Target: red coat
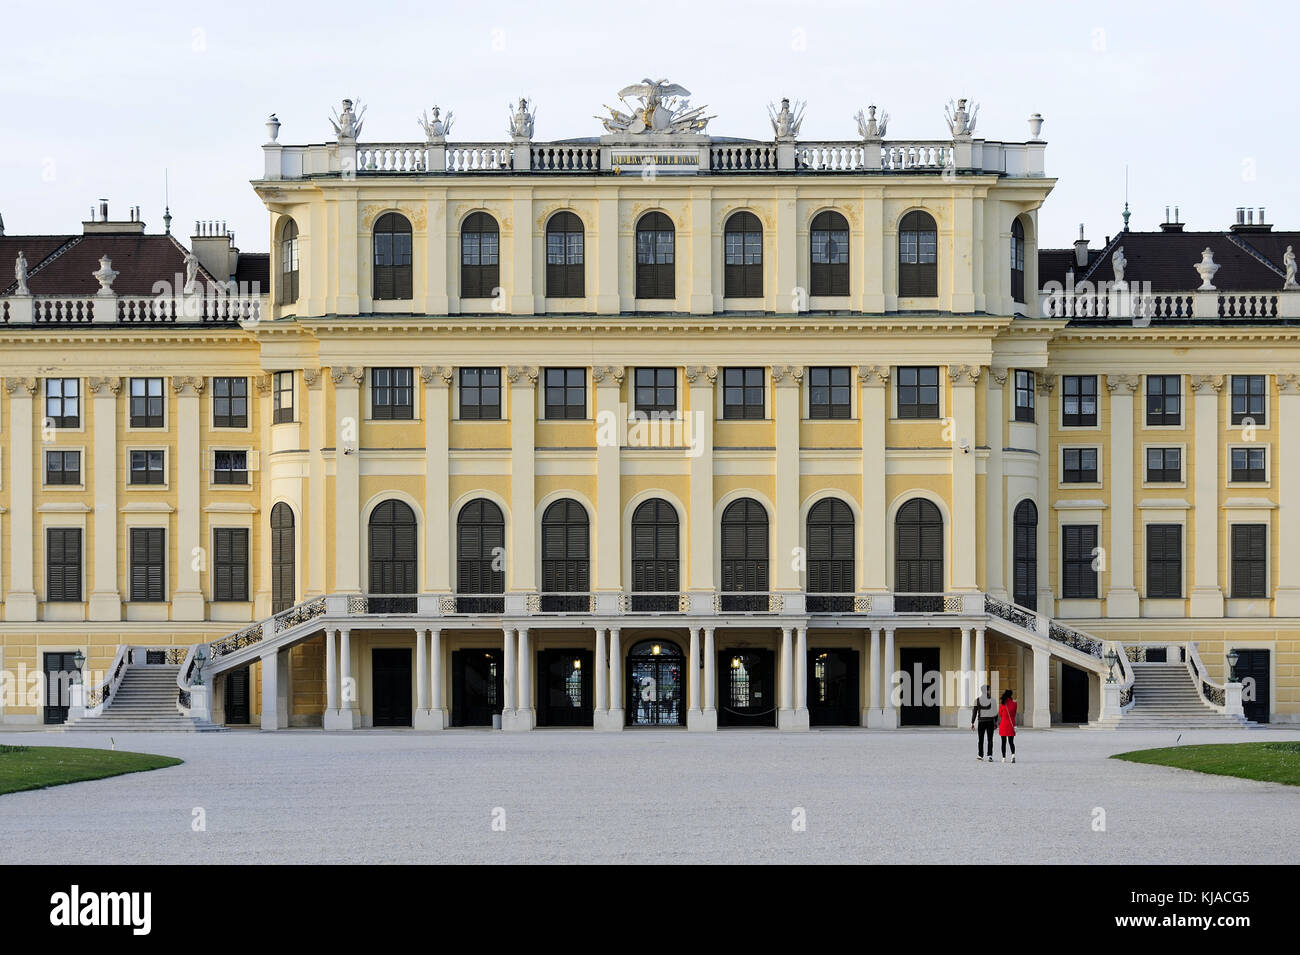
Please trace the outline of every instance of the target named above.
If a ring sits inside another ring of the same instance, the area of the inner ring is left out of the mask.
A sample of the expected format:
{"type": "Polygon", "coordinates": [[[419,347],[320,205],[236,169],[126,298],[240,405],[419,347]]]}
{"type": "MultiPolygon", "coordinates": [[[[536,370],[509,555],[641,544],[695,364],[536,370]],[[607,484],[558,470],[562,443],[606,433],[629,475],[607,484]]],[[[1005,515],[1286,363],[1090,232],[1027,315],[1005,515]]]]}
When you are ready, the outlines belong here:
{"type": "Polygon", "coordinates": [[[1016,736],[1015,723],[1017,704],[1014,699],[1010,699],[999,707],[999,736],[1016,736]]]}

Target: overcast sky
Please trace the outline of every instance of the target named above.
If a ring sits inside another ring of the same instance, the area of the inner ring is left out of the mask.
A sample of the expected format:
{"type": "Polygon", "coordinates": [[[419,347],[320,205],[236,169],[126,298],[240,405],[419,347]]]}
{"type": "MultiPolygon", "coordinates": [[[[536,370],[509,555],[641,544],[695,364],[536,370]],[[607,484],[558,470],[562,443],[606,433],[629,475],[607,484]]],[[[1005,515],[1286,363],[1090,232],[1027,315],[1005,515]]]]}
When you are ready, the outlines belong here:
{"type": "Polygon", "coordinates": [[[856,110],[873,102],[891,113],[888,138],[945,138],[943,107],[950,97],[968,96],[981,105],[976,133],[990,139],[1026,140],[1028,115],[1042,112],[1048,174],[1060,180],[1040,216],[1043,246],[1069,245],[1082,221],[1095,244],[1120,229],[1127,164],[1133,229],[1155,228],[1175,203],[1189,229],[1225,229],[1237,205],[1264,206],[1280,227],[1300,228],[1294,5],[1242,2],[900,3],[770,0],[739,2],[496,2],[488,4],[400,2],[163,2],[6,2],[0,78],[6,104],[0,124],[0,210],[9,234],[77,232],[95,199],[109,198],[116,219],[138,204],[151,231],[161,231],[165,170],[169,170],[174,234],[187,237],[196,219],[225,219],[244,251],[268,249],[267,215],[247,183],[261,173],[266,114],[279,114],[282,143],[322,142],[330,135],[329,112],[346,95],[367,105],[362,141],[422,141],[415,117],[435,103],[456,113],[452,141],[504,140],[508,102],[524,94],[537,103],[537,140],[600,134],[596,115],[621,87],[647,76],[681,82],[715,116],[713,134],[770,139],[765,104],[784,95],[809,102],[801,139],[854,139],[856,110]]]}

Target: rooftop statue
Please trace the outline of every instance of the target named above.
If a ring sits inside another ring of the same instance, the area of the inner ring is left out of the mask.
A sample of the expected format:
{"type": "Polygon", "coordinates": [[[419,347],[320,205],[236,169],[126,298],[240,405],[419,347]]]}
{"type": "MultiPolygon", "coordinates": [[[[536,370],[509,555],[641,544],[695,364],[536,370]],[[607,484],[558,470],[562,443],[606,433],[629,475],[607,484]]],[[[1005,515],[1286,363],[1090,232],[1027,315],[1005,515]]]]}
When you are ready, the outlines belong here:
{"type": "Polygon", "coordinates": [[[627,113],[608,106],[610,117],[598,117],[608,132],[637,134],[646,133],[670,134],[703,133],[711,116],[703,115],[706,107],[690,108],[689,101],[690,91],[678,84],[670,84],[666,79],[654,80],[645,77],[642,82],[622,88],[617,94],[631,112],[627,113]],[[625,102],[628,95],[637,97],[641,104],[638,108],[625,102]]]}
{"type": "Polygon", "coordinates": [[[960,98],[954,103],[951,99],[945,108],[945,115],[951,134],[954,138],[971,136],[974,132],[979,106],[973,103],[970,112],[967,111],[967,98],[960,98]]]}
{"type": "Polygon", "coordinates": [[[22,251],[19,251],[15,264],[15,276],[17,283],[16,295],[25,296],[31,294],[27,284],[28,272],[28,263],[22,251]]]}
{"type": "Polygon", "coordinates": [[[200,263],[198,258],[193,251],[188,251],[184,258],[185,282],[183,291],[187,294],[191,294],[197,289],[197,277],[200,263]]]}
{"type": "Polygon", "coordinates": [[[804,115],[806,103],[802,101],[797,102],[792,111],[790,101],[783,96],[779,110],[769,103],[768,107],[770,119],[772,124],[776,139],[789,141],[797,138],[804,115]]]}
{"type": "Polygon", "coordinates": [[[360,136],[364,117],[365,107],[361,105],[360,112],[353,112],[353,99],[344,99],[342,103],[343,109],[341,113],[335,111],[331,119],[331,123],[340,141],[346,139],[355,140],[360,136]]]}
{"type": "Polygon", "coordinates": [[[432,107],[431,117],[427,112],[422,114],[418,120],[419,124],[424,130],[429,142],[438,142],[445,141],[446,136],[450,134],[453,121],[453,114],[450,109],[447,113],[445,119],[440,116],[440,109],[436,105],[432,107]]]}
{"type": "Polygon", "coordinates": [[[1124,275],[1127,262],[1122,245],[1116,251],[1112,257],[1112,266],[1114,274],[1114,281],[1118,284],[1124,282],[1124,275]]]}
{"type": "Polygon", "coordinates": [[[861,109],[855,114],[859,135],[863,140],[883,138],[886,133],[889,116],[887,112],[882,112],[879,121],[876,117],[877,106],[872,105],[868,107],[866,116],[861,109]]]}
{"type": "Polygon", "coordinates": [[[1297,283],[1297,258],[1292,246],[1288,245],[1285,253],[1283,257],[1283,262],[1285,269],[1285,275],[1284,290],[1293,290],[1300,289],[1300,283],[1297,283]]]}
{"type": "Polygon", "coordinates": [[[526,98],[521,97],[516,108],[512,109],[509,120],[508,131],[511,137],[515,139],[531,139],[533,135],[536,111],[535,107],[530,110],[528,102],[526,98]]]}

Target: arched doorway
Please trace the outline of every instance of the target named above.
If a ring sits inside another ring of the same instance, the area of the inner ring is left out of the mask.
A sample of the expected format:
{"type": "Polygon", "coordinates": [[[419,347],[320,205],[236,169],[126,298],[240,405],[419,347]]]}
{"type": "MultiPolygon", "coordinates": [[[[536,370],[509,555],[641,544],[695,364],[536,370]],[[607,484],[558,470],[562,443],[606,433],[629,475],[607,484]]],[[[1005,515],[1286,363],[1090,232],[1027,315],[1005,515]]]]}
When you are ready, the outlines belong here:
{"type": "Polygon", "coordinates": [[[296,598],[295,523],[292,508],[284,502],[279,502],[273,506],[271,514],[272,613],[278,613],[294,606],[296,598]]]}
{"type": "Polygon", "coordinates": [[[1013,519],[1013,602],[1028,609],[1036,610],[1037,578],[1037,535],[1038,513],[1035,504],[1029,500],[1024,500],[1015,509],[1013,519]]]}
{"type": "Polygon", "coordinates": [[[645,501],[635,509],[632,519],[632,586],[631,609],[636,612],[676,612],[679,608],[679,524],[676,510],[666,501],[658,498],[645,501]]]}
{"type": "Polygon", "coordinates": [[[492,501],[480,498],[471,501],[462,508],[457,519],[457,572],[456,589],[458,594],[475,595],[457,598],[457,611],[461,613],[504,613],[504,598],[483,595],[504,594],[504,519],[501,509],[492,501]]]}
{"type": "Polygon", "coordinates": [[[941,612],[943,608],[944,575],[943,556],[943,519],[938,507],[933,503],[922,498],[908,500],[899,510],[895,520],[895,609],[904,612],[941,612]],[[927,595],[914,597],[900,596],[906,594],[927,595]]]}
{"type": "Polygon", "coordinates": [[[811,613],[842,612],[851,613],[854,609],[853,594],[855,590],[855,531],[852,511],[844,501],[834,498],[826,498],[814,505],[808,513],[806,533],[807,549],[807,610],[811,613]]]}
{"type": "Polygon", "coordinates": [[[721,605],[723,611],[764,611],[768,609],[769,554],[767,513],[763,506],[753,499],[746,498],[732,502],[723,512],[721,524],[721,605]]]}
{"type": "Polygon", "coordinates": [[[368,592],[373,595],[405,595],[384,600],[370,600],[371,613],[414,612],[416,608],[417,576],[417,539],[415,514],[408,504],[397,500],[388,500],[378,505],[371,513],[369,524],[369,565],[368,592]]]}
{"type": "Polygon", "coordinates": [[[586,612],[590,610],[589,588],[589,519],[586,509],[576,500],[564,499],[552,503],[544,510],[542,521],[542,587],[541,608],[543,612],[586,612]]]}
{"type": "Polygon", "coordinates": [[[686,725],[685,679],[686,660],[681,647],[673,641],[664,639],[650,639],[639,642],[630,649],[627,657],[626,722],[629,726],[673,726],[686,725]]]}

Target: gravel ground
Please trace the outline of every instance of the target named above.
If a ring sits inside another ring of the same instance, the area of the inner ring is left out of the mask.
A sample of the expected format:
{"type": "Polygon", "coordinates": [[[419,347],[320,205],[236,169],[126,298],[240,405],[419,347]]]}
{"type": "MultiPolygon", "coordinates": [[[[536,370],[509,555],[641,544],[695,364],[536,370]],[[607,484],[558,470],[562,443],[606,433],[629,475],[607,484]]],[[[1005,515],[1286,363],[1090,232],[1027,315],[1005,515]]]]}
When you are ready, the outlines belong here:
{"type": "MultiPolygon", "coordinates": [[[[788,735],[767,731],[593,733],[545,730],[517,735],[484,731],[323,734],[320,730],[210,734],[122,734],[117,748],[180,756],[187,762],[174,768],[0,797],[0,862],[82,863],[91,844],[100,863],[686,862],[705,863],[824,862],[1214,863],[1296,863],[1300,789],[1110,760],[1111,753],[1173,744],[1175,734],[1059,729],[1021,732],[1018,764],[976,763],[974,734],[949,730],[874,732],[847,730],[788,735]],[[205,811],[206,831],[193,831],[194,811],[205,811]],[[1096,809],[1105,811],[1105,831],[1093,831],[1096,809]],[[802,809],[807,828],[795,832],[796,809],[802,809]]],[[[1188,732],[1182,743],[1300,739],[1300,730],[1188,732]]],[[[107,736],[49,734],[0,735],[0,741],[33,745],[108,746],[107,736]]]]}

